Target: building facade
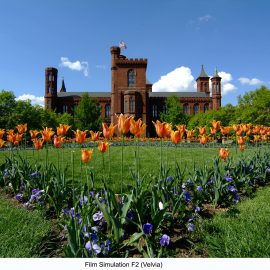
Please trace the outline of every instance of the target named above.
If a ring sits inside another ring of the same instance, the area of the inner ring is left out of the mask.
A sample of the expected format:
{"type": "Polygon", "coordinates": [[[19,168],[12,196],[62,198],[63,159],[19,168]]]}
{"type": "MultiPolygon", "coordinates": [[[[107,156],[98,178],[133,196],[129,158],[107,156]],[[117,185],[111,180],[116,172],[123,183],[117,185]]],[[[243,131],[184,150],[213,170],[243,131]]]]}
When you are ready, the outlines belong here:
{"type": "MultiPolygon", "coordinates": [[[[154,135],[152,121],[159,119],[160,112],[166,112],[165,101],[168,96],[173,95],[177,96],[183,107],[184,113],[189,114],[195,114],[209,110],[218,110],[221,105],[221,78],[218,74],[217,69],[211,79],[206,73],[202,65],[200,76],[196,79],[197,87],[197,91],[185,92],[152,92],[152,84],[146,79],[147,59],[137,58],[128,58],[121,54],[120,47],[114,46],[110,48],[111,56],[111,91],[105,92],[89,92],[89,96],[98,100],[101,110],[101,115],[104,121],[116,123],[116,114],[123,113],[133,115],[136,119],[141,118],[147,125],[148,129],[147,132],[149,136],[154,135]],[[210,83],[211,87],[212,96],[210,94],[210,83]]],[[[45,93],[44,100],[46,109],[64,113],[73,113],[74,109],[84,92],[75,92],[67,91],[63,80],[59,92],[57,88],[58,69],[49,66],[45,71],[45,93]]]]}

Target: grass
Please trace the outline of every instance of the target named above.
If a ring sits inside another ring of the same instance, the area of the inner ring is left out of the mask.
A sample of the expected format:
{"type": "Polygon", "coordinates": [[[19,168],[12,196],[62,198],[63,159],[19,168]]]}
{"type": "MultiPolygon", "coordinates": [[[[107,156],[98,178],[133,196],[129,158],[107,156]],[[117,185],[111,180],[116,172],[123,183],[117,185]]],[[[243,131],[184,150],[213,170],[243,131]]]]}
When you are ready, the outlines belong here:
{"type": "MultiPolygon", "coordinates": [[[[101,187],[104,174],[106,181],[114,190],[119,191],[121,184],[121,146],[114,146],[110,147],[110,159],[108,152],[104,154],[99,153],[95,145],[92,160],[87,164],[81,164],[81,153],[80,148],[64,148],[62,149],[48,148],[48,162],[51,162],[60,168],[67,167],[67,175],[72,176],[72,165],[71,156],[73,151],[74,159],[74,177],[78,182],[83,183],[89,181],[89,169],[94,173],[96,181],[96,187],[101,187]],[[110,180],[108,180],[109,172],[109,160],[110,160],[111,174],[110,180]],[[102,155],[104,155],[105,169],[103,168],[102,155]]],[[[190,171],[194,171],[194,166],[198,167],[204,164],[212,164],[213,158],[218,155],[218,148],[202,147],[197,145],[193,147],[162,147],[162,155],[163,165],[169,168],[169,175],[174,175],[176,161],[182,170],[185,170],[187,178],[190,171]]],[[[155,176],[159,176],[160,166],[160,146],[139,146],[139,153],[140,175],[145,177],[149,182],[155,176]]],[[[124,160],[124,189],[127,184],[132,185],[136,182],[130,173],[135,171],[135,161],[134,146],[124,146],[123,150],[124,160]]],[[[44,165],[46,157],[46,148],[39,151],[31,150],[26,150],[13,151],[14,155],[20,154],[31,162],[44,165]]],[[[256,151],[255,147],[247,149],[244,153],[241,153],[234,148],[230,148],[231,156],[238,157],[241,155],[248,156],[256,151]]],[[[3,162],[6,157],[10,156],[10,151],[0,152],[0,162],[3,162]]]]}
{"type": "Polygon", "coordinates": [[[212,220],[204,220],[200,225],[199,229],[202,240],[200,247],[209,257],[228,258],[270,258],[270,186],[262,188],[256,193],[256,197],[252,199],[247,199],[240,203],[239,205],[224,213],[217,213],[212,220]]]}
{"type": "Polygon", "coordinates": [[[49,234],[50,230],[50,224],[48,220],[47,222],[39,211],[34,211],[30,212],[23,208],[17,206],[15,202],[11,203],[10,198],[8,201],[4,194],[0,193],[0,252],[0,257],[25,258],[34,257],[38,256],[37,252],[37,248],[40,244],[43,239],[49,234]]]}

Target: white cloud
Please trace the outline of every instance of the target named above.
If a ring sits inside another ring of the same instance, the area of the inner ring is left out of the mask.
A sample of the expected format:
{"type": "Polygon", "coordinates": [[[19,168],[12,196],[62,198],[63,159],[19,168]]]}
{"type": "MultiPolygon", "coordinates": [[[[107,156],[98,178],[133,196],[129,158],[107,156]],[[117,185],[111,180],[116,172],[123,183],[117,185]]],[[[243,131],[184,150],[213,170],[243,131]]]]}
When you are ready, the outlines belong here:
{"type": "Polygon", "coordinates": [[[181,66],[161,77],[157,82],[153,84],[152,88],[153,92],[175,92],[186,91],[184,92],[194,91],[194,86],[193,88],[194,82],[194,77],[192,76],[190,68],[182,66],[181,66]]]}
{"type": "Polygon", "coordinates": [[[204,15],[206,16],[199,17],[198,20],[200,22],[205,23],[209,22],[212,18],[212,16],[210,15],[204,15]]]}
{"type": "Polygon", "coordinates": [[[236,90],[237,88],[236,86],[231,83],[231,82],[233,79],[231,74],[223,71],[219,72],[218,71],[218,75],[222,78],[221,83],[222,88],[221,90],[221,94],[224,95],[228,94],[228,93],[236,90]]]}
{"type": "Polygon", "coordinates": [[[30,100],[31,104],[34,105],[39,105],[43,107],[44,107],[44,97],[39,97],[29,94],[24,94],[16,98],[16,100],[30,100]]]}
{"type": "Polygon", "coordinates": [[[256,85],[264,84],[263,83],[263,81],[259,80],[260,79],[254,78],[250,79],[245,77],[241,77],[237,80],[239,80],[241,84],[256,85]]]}
{"type": "Polygon", "coordinates": [[[82,61],[76,60],[78,61],[72,62],[68,59],[70,58],[64,57],[62,57],[60,58],[61,62],[59,65],[61,67],[66,67],[72,70],[81,71],[83,72],[84,76],[88,77],[88,62],[86,61],[82,61]]]}

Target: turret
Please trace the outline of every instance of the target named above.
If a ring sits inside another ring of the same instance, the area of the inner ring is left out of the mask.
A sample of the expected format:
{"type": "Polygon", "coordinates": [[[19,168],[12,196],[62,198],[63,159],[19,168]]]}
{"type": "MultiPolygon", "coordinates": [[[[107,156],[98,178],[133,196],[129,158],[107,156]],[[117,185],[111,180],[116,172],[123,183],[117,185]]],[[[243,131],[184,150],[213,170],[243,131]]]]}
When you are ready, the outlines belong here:
{"type": "Polygon", "coordinates": [[[57,69],[52,67],[49,67],[45,69],[45,94],[44,98],[45,104],[45,109],[52,110],[53,110],[56,108],[57,90],[57,81],[58,71],[57,69]]]}
{"type": "Polygon", "coordinates": [[[202,64],[201,71],[201,72],[199,76],[196,80],[197,84],[197,92],[205,92],[207,95],[208,96],[210,95],[209,84],[209,78],[210,78],[206,73],[204,69],[204,67],[202,64]]]}
{"type": "Polygon", "coordinates": [[[212,90],[213,110],[218,110],[221,106],[221,79],[222,79],[218,74],[217,67],[213,76],[211,79],[212,89],[212,90]]]}

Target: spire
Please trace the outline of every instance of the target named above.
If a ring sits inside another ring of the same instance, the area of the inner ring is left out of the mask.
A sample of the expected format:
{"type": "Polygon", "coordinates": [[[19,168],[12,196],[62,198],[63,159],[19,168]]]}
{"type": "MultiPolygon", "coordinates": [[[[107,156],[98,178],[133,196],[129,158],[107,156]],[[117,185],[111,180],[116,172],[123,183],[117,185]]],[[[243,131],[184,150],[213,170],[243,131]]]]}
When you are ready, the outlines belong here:
{"type": "Polygon", "coordinates": [[[204,65],[203,64],[201,68],[201,72],[199,76],[199,77],[208,78],[210,77],[206,74],[206,73],[204,69],[204,65]]]}
{"type": "Polygon", "coordinates": [[[66,89],[64,81],[64,77],[62,77],[62,85],[60,91],[61,92],[66,92],[66,89]]]}
{"type": "Polygon", "coordinates": [[[214,77],[219,77],[220,78],[219,74],[218,76],[218,71],[216,66],[215,70],[213,78],[214,77]]]}

